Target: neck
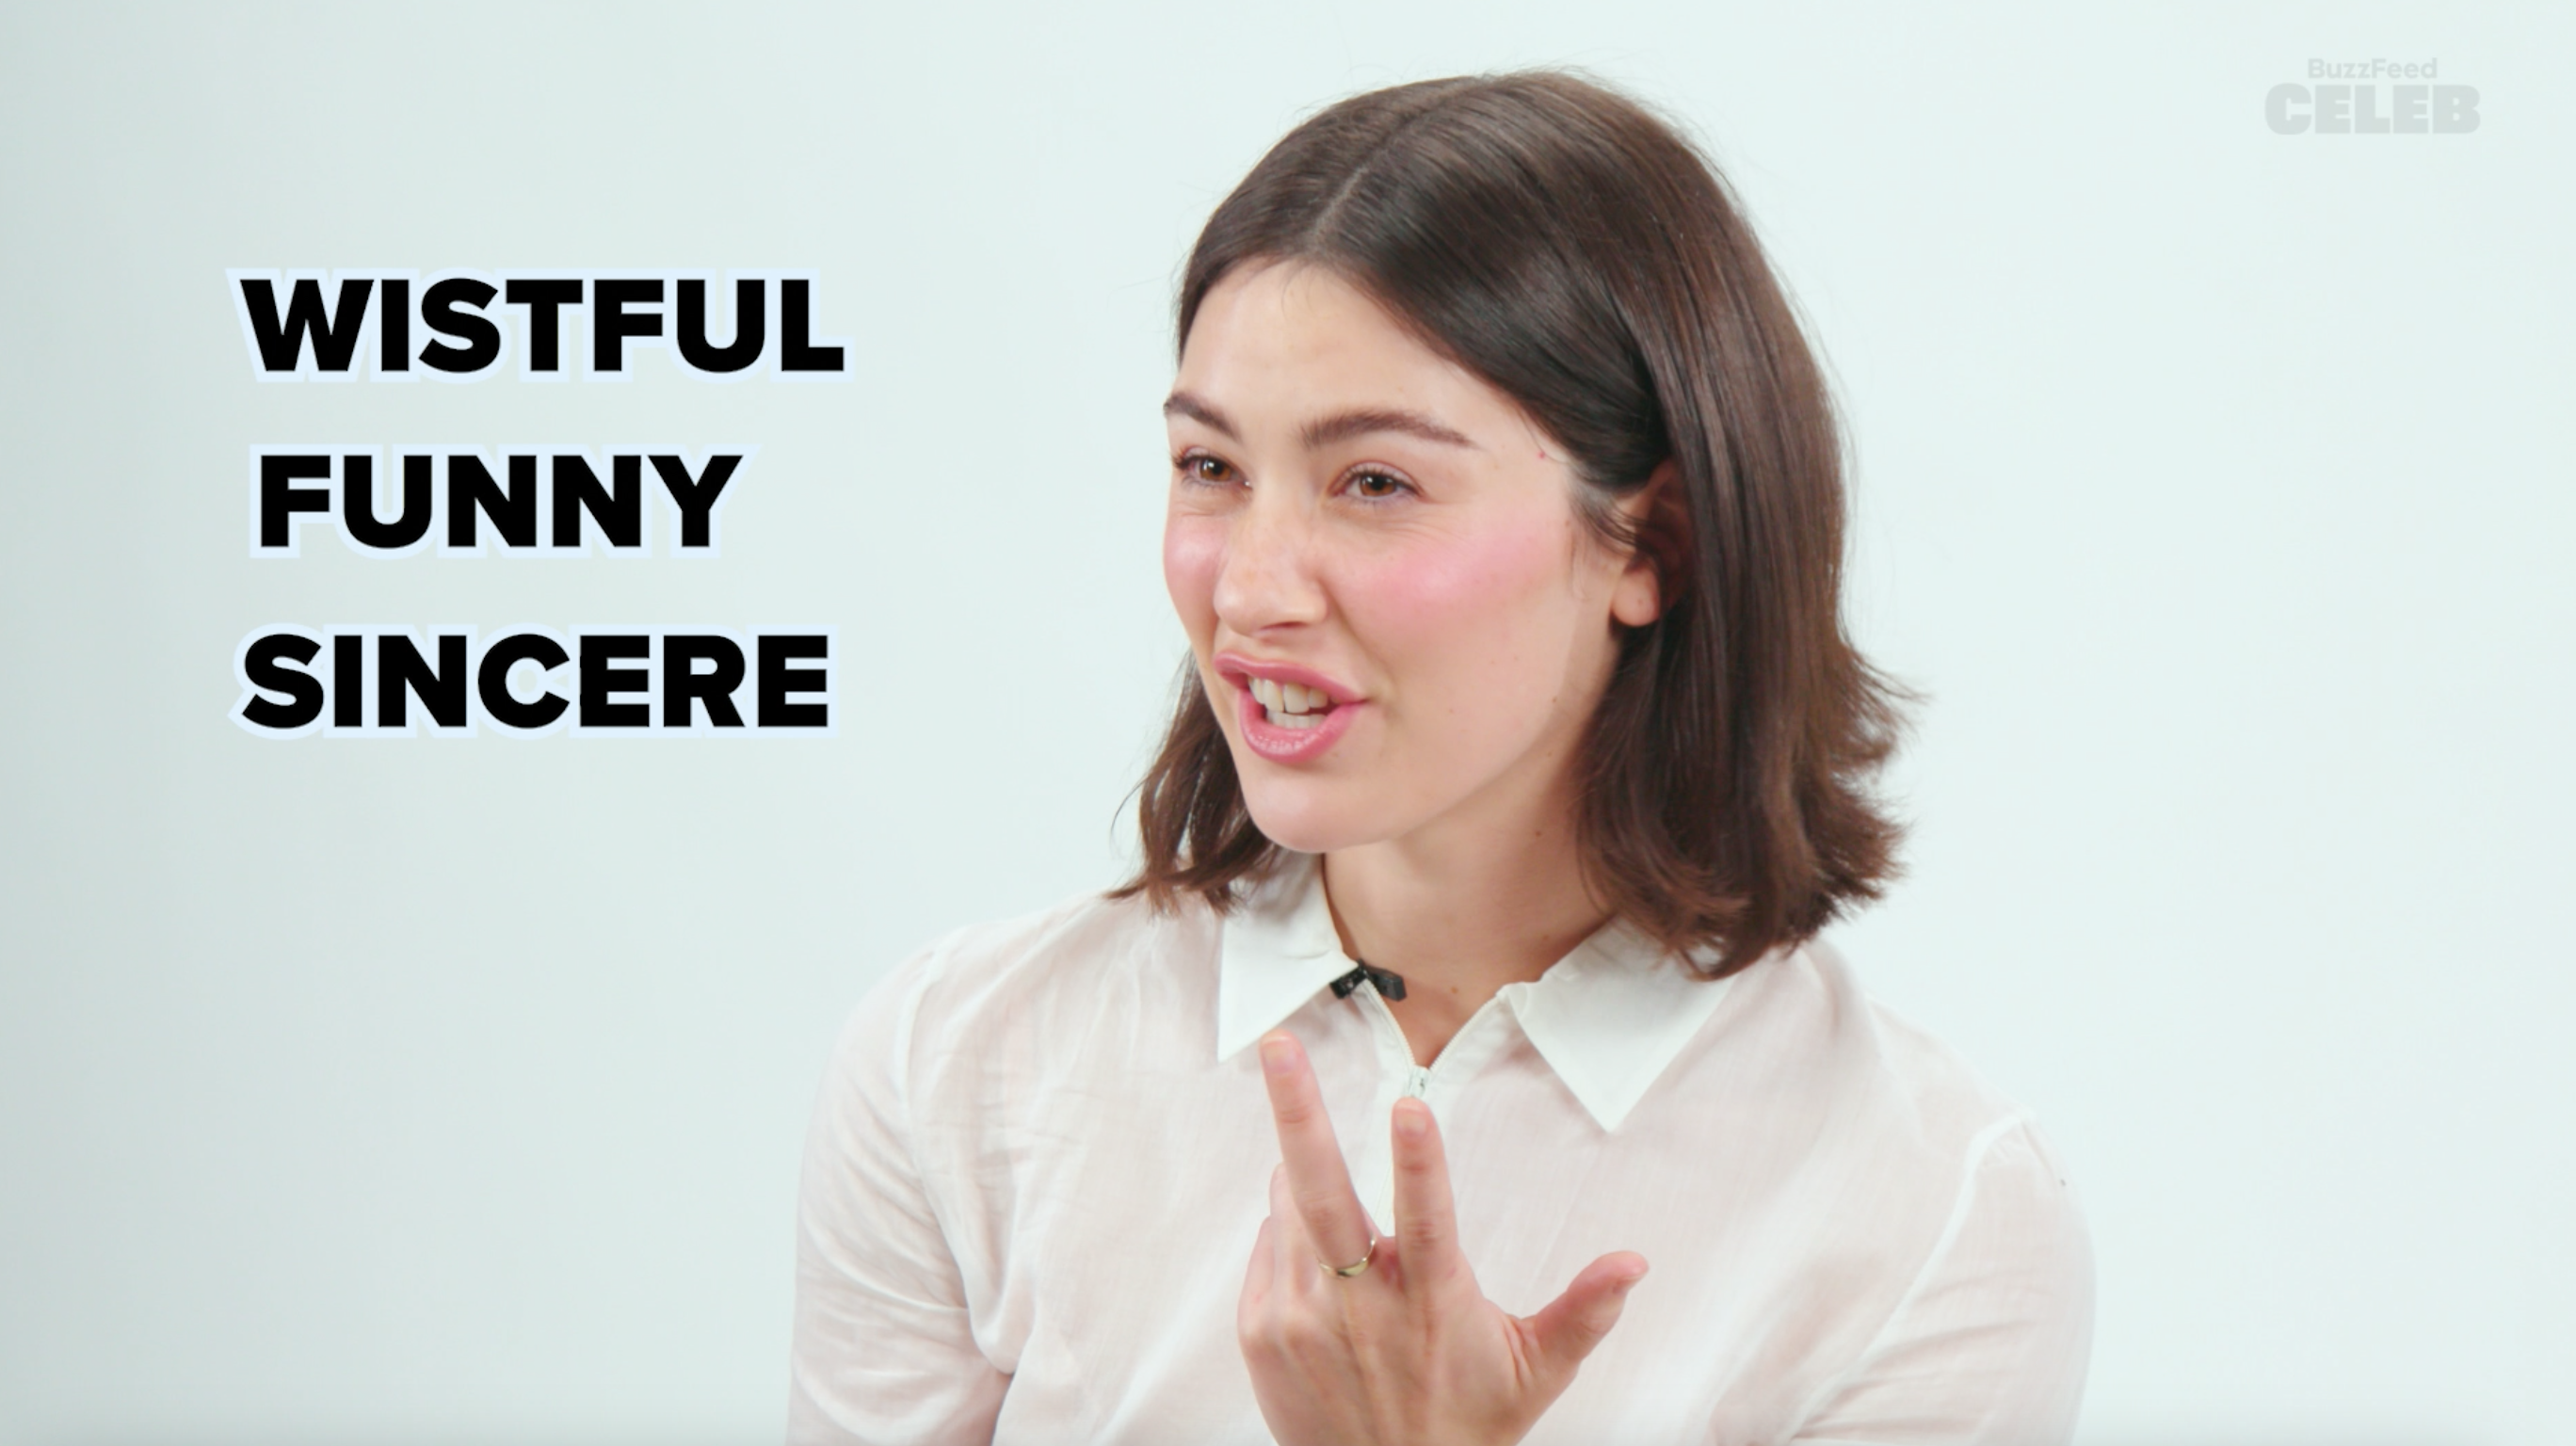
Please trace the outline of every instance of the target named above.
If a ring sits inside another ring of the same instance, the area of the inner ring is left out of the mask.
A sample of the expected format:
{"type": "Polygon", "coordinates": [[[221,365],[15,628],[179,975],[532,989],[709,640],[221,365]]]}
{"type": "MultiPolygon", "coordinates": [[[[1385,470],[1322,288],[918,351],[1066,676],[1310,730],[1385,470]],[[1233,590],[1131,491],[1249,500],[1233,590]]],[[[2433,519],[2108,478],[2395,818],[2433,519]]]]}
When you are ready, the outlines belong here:
{"type": "Polygon", "coordinates": [[[1584,887],[1570,799],[1561,807],[1533,810],[1540,822],[1511,829],[1483,819],[1454,819],[1400,839],[1330,852],[1323,862],[1327,895],[1345,952],[1405,978],[1407,998],[1390,1005],[1420,1064],[1433,1061],[1466,1021],[1508,983],[1534,980],[1605,922],[1607,914],[1584,887]]]}

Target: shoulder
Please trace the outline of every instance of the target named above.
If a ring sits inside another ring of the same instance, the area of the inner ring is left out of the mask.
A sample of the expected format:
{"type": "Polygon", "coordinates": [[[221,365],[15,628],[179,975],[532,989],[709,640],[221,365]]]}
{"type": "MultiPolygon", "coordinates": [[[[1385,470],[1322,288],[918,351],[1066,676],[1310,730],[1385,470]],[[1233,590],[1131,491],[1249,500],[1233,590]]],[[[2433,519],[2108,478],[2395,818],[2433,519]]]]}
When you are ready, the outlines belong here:
{"type": "Polygon", "coordinates": [[[2093,1257],[2076,1192],[2033,1115],[1940,1038],[1870,998],[1843,957],[1827,942],[1810,942],[1740,975],[1733,1033],[1739,1059],[1750,1058],[1765,1132],[1783,1132],[1801,1215],[1822,1242],[1813,1273],[1797,1276],[1801,1298],[1826,1300],[1854,1334],[1844,1366],[1813,1407],[1835,1426],[1815,1433],[1833,1439],[1877,1439],[1891,1418],[1941,1420],[1973,1439],[2057,1441],[2083,1375],[2093,1302],[2093,1257]]]}
{"type": "Polygon", "coordinates": [[[2027,1110],[1996,1087],[1953,1047],[1869,996],[1847,961],[1829,941],[1811,940],[1792,951],[1758,966],[1747,979],[1750,1010],[1761,1018],[1763,1038],[1781,1068],[1811,1073],[1838,1113],[1876,1116],[1891,1142],[1912,1145],[1941,1160],[1958,1161],[2029,1119],[2027,1110]]]}
{"type": "Polygon", "coordinates": [[[1096,1047],[1103,1031],[1124,1032],[1145,1015],[1165,1022],[1205,997],[1201,1016],[1212,1018],[1219,922],[1213,912],[1197,902],[1160,914],[1143,901],[1086,893],[1026,915],[964,926],[939,937],[891,970],[862,1000],[844,1030],[837,1053],[841,1063],[889,1065],[914,1076],[944,1063],[1010,1057],[1034,1065],[1071,1047],[1096,1047]]]}
{"type": "Polygon", "coordinates": [[[2054,1280],[2055,1295],[2090,1300],[2091,1250],[2068,1172],[2029,1109],[1996,1087],[1953,1047],[1865,994],[1849,966],[1830,945],[1815,942],[1802,951],[1818,987],[1833,992],[1852,1036],[1846,1052],[1863,1066],[1858,1081],[1885,1127],[1888,1146],[1917,1166],[1927,1197],[1940,1201],[1938,1233],[1928,1265],[1973,1263],[1982,1276],[2007,1275],[2006,1262],[2038,1279],[2054,1280]]]}
{"type": "Polygon", "coordinates": [[[1880,1246],[1884,1275],[1854,1316],[1874,1324],[1869,1342],[1817,1399],[1799,1439],[1877,1440],[1905,1421],[1947,1438],[2061,1443],[2070,1437],[2089,1360],[2095,1293],[2092,1242],[2065,1167],[2028,1109],[1999,1090],[1948,1044],[1868,997],[1830,947],[1814,949],[1807,962],[1816,984],[1841,1000],[1854,1118],[1871,1122],[1851,1158],[1869,1184],[1841,1223],[1880,1246]]]}
{"type": "Polygon", "coordinates": [[[1744,1133],[1773,1147],[1779,1170],[1808,1178],[1827,1201],[1826,1214],[1849,1213],[1847,1240],[1873,1239],[1888,1252],[1888,1264],[1921,1263],[1942,1253],[1968,1216],[2014,1219],[2033,1231],[2028,1241],[2059,1240],[2071,1270],[2082,1253],[2077,1203],[2065,1170],[2028,1109],[1993,1084],[1947,1043],[1868,996],[1848,964],[1829,943],[1815,940],[1746,970],[1703,1039],[1712,1094],[1748,1101],[1744,1133]]]}

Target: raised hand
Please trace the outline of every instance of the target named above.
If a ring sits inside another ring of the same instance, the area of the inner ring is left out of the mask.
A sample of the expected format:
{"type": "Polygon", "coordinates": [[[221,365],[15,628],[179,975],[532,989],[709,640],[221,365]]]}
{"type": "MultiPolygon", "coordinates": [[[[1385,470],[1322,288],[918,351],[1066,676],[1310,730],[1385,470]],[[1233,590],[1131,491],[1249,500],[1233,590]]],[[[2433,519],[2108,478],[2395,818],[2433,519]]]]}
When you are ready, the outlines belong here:
{"type": "Polygon", "coordinates": [[[1280,1446],[1458,1446],[1519,1441],[1571,1382],[1579,1365],[1617,1321],[1629,1289],[1645,1274],[1646,1262],[1631,1251],[1605,1255],[1584,1268],[1558,1298],[1528,1318],[1512,1316],[1484,1297],[1456,1241],[1453,1201],[1438,1127],[1427,1104],[1400,1099],[1392,1113],[1395,1233],[1379,1239],[1353,1189],[1308,1059],[1292,1035],[1276,1031],[1261,1042],[1262,1062],[1284,1161],[1272,1180],[1270,1214],[1255,1244],[1238,1309],[1238,1335],[1263,1416],[1280,1446]]]}

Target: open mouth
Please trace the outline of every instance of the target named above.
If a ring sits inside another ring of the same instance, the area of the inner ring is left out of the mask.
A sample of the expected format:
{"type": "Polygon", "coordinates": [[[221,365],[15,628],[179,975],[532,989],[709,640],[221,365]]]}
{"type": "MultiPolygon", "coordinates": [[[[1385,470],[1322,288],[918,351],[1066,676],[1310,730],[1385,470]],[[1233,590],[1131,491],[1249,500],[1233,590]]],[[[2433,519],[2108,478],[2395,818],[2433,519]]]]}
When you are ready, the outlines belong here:
{"type": "Polygon", "coordinates": [[[1322,690],[1257,676],[1245,678],[1245,685],[1262,708],[1264,721],[1272,726],[1290,729],[1309,729],[1320,726],[1335,704],[1322,690]]]}
{"type": "Polygon", "coordinates": [[[1307,764],[1321,759],[1349,732],[1355,718],[1367,714],[1371,700],[1356,689],[1311,668],[1283,661],[1264,661],[1220,651],[1213,660],[1217,673],[1237,690],[1232,700],[1237,740],[1255,756],[1280,764],[1307,764]]]}

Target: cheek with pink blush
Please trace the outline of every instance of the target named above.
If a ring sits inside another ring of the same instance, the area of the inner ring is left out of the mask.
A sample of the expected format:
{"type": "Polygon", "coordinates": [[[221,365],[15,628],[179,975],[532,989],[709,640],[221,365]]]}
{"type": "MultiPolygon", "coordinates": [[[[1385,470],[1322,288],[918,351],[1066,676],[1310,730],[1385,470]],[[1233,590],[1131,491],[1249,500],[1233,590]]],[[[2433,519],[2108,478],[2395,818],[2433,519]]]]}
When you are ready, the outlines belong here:
{"type": "Polygon", "coordinates": [[[1552,519],[1482,527],[1470,536],[1437,539],[1353,561],[1343,570],[1339,601],[1346,620],[1365,647],[1373,638],[1396,650],[1442,650],[1451,662],[1465,662],[1464,654],[1518,654],[1528,645],[1562,636],[1562,615],[1575,605],[1567,563],[1574,542],[1565,524],[1552,519]]]}
{"type": "Polygon", "coordinates": [[[1215,585],[1225,559],[1225,532],[1223,526],[1209,519],[1176,517],[1168,521],[1163,538],[1162,563],[1168,593],[1185,627],[1196,639],[1212,610],[1215,585]]]}

